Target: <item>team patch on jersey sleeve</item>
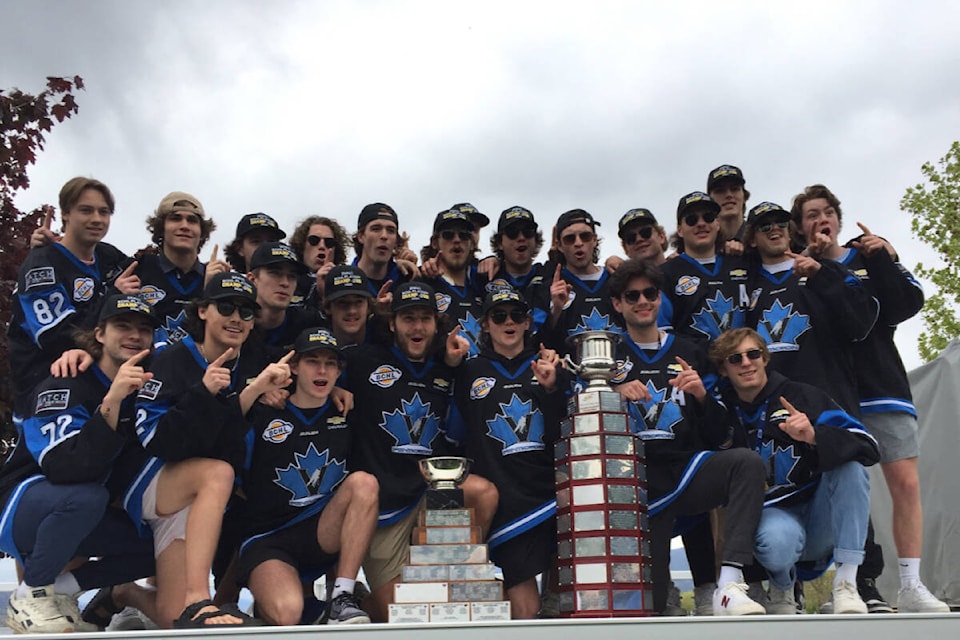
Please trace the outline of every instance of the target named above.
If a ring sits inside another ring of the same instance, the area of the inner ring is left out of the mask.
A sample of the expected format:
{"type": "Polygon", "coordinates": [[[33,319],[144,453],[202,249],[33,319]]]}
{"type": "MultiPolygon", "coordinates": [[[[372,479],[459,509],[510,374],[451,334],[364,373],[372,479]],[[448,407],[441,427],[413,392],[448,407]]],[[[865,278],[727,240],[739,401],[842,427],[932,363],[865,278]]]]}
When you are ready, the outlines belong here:
{"type": "Polygon", "coordinates": [[[156,399],[162,386],[163,382],[154,378],[145,382],[138,394],[139,399],[151,400],[151,401],[156,399]]]}
{"type": "Polygon", "coordinates": [[[677,295],[692,295],[696,293],[700,284],[700,278],[696,276],[681,276],[679,279],[675,287],[675,291],[677,295]]]}
{"type": "Polygon", "coordinates": [[[77,302],[85,302],[91,300],[94,294],[96,288],[96,284],[92,278],[86,277],[82,278],[77,278],[74,280],[73,291],[73,299],[77,302]]]}
{"type": "Polygon", "coordinates": [[[167,294],[164,290],[154,285],[143,285],[140,290],[139,297],[151,306],[154,306],[165,298],[167,294]]]}
{"type": "Polygon", "coordinates": [[[388,364],[384,364],[377,367],[369,376],[369,382],[381,388],[385,389],[391,387],[395,382],[401,378],[402,372],[398,369],[388,364]]]}
{"type": "Polygon", "coordinates": [[[437,308],[440,313],[445,313],[448,309],[452,300],[451,296],[447,294],[435,293],[437,308]]]}
{"type": "Polygon", "coordinates": [[[50,390],[40,393],[37,398],[35,413],[40,413],[46,411],[61,411],[65,410],[69,407],[70,389],[58,389],[56,390],[50,390]]]}
{"type": "Polygon", "coordinates": [[[277,444],[284,442],[294,429],[292,423],[277,419],[273,419],[267,426],[262,433],[262,439],[267,442],[277,444]]]}
{"type": "Polygon", "coordinates": [[[56,277],[54,267],[40,267],[28,271],[24,276],[25,286],[25,292],[33,288],[38,288],[50,286],[56,284],[56,277]]]}
{"type": "Polygon", "coordinates": [[[481,377],[474,380],[471,384],[469,398],[475,400],[485,398],[495,386],[496,382],[495,378],[489,377],[481,377]]]}

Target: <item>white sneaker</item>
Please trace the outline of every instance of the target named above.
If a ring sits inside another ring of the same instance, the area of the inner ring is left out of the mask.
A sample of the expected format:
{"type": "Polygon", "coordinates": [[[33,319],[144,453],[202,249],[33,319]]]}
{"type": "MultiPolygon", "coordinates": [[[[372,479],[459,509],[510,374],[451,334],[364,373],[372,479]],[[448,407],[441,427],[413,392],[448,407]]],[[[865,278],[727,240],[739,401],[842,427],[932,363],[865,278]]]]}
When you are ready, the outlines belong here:
{"type": "Polygon", "coordinates": [[[730,582],[716,589],[713,595],[713,615],[720,616],[761,615],[765,613],[764,607],[747,596],[748,586],[743,583],[730,582]]]}
{"type": "Polygon", "coordinates": [[[794,615],[798,614],[797,603],[795,598],[793,585],[787,590],[782,590],[775,586],[771,580],[768,590],[768,601],[765,607],[767,614],[774,615],[794,615]]]}
{"type": "Polygon", "coordinates": [[[73,624],[75,632],[95,632],[100,631],[98,627],[83,620],[76,597],[55,593],[53,596],[57,604],[58,608],[73,624]]]}
{"type": "Polygon", "coordinates": [[[950,606],[936,598],[923,584],[918,582],[913,587],[904,587],[899,590],[898,597],[898,611],[902,613],[950,613],[950,606]]]}
{"type": "Polygon", "coordinates": [[[864,614],[868,613],[868,608],[858,592],[856,585],[846,580],[842,580],[833,587],[832,592],[833,611],[837,614],[864,614]]]}
{"type": "Polygon", "coordinates": [[[694,607],[693,614],[697,616],[710,616],[714,615],[714,605],[713,596],[718,586],[714,583],[708,583],[694,588],[694,607]]]}
{"type": "Polygon", "coordinates": [[[17,597],[16,592],[11,593],[7,609],[6,626],[16,633],[61,633],[74,631],[74,623],[59,609],[53,585],[40,587],[33,587],[24,597],[17,597]]]}
{"type": "Polygon", "coordinates": [[[150,630],[157,630],[158,626],[144,614],[134,607],[126,607],[112,616],[110,623],[105,629],[107,631],[150,630]]]}

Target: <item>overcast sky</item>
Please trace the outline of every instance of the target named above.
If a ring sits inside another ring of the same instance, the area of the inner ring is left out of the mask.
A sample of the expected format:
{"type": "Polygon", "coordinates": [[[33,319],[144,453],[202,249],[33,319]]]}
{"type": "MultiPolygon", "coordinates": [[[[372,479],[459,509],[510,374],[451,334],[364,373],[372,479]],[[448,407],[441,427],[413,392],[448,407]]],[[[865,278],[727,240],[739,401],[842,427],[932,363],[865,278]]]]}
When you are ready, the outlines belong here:
{"type": "MultiPolygon", "coordinates": [[[[560,2],[242,2],[1,0],[0,87],[39,92],[47,75],[81,75],[87,88],[77,96],[81,112],[49,133],[46,149],[31,172],[32,189],[17,201],[24,209],[55,202],[61,184],[76,174],[106,181],[117,197],[117,210],[107,239],[129,253],[149,242],[143,221],[170,190],[193,192],[220,226],[213,241],[229,243],[240,215],[261,210],[275,217],[289,233],[307,214],[331,215],[353,231],[362,205],[379,200],[394,206],[416,249],[427,241],[434,214],[458,201],[470,201],[495,221],[501,210],[518,203],[529,208],[547,229],[565,209],[585,208],[603,223],[604,255],[618,250],[616,219],[629,208],[647,206],[672,231],[678,197],[705,186],[707,171],[722,163],[742,167],[753,204],[769,199],[787,206],[808,183],[825,182],[843,201],[844,239],[857,232],[856,220],[892,241],[909,267],[936,259],[931,250],[914,239],[898,204],[906,187],[921,181],[920,165],[941,158],[960,134],[960,6],[955,2],[560,2]]],[[[914,343],[923,323],[916,319],[902,326],[898,340],[908,368],[920,364],[914,343]]]]}

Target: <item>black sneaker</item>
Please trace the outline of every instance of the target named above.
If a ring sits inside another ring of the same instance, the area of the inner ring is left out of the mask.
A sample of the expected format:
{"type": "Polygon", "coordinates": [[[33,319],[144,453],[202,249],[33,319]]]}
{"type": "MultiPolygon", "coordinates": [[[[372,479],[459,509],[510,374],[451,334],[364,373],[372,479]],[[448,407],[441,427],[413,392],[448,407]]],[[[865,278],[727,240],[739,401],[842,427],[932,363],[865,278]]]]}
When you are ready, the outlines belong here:
{"type": "Polygon", "coordinates": [[[893,613],[893,609],[882,596],[879,592],[873,578],[864,578],[857,581],[857,588],[860,595],[867,607],[868,613],[893,613]]]}
{"type": "Polygon", "coordinates": [[[355,594],[344,592],[331,601],[327,611],[327,624],[361,624],[370,623],[370,618],[360,607],[360,602],[355,594]]]}

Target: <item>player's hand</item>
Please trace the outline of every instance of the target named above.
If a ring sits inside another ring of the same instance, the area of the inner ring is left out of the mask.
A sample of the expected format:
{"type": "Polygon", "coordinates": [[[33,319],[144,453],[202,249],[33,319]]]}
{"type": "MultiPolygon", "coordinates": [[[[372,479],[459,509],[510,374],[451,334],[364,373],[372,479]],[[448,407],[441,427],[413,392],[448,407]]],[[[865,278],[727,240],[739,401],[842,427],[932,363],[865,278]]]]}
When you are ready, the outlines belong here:
{"type": "Polygon", "coordinates": [[[459,365],[466,357],[469,353],[470,349],[470,343],[464,336],[460,334],[460,327],[456,325],[448,334],[446,340],[446,349],[445,360],[448,366],[455,367],[459,365]]]}
{"type": "Polygon", "coordinates": [[[827,253],[834,244],[835,240],[827,233],[821,231],[814,233],[812,237],[808,239],[808,243],[804,253],[813,258],[820,258],[827,257],[827,253]]]}
{"type": "Polygon", "coordinates": [[[811,277],[819,271],[822,265],[813,257],[804,255],[796,254],[788,250],[784,254],[789,258],[794,259],[793,272],[802,277],[811,277]]]}
{"type": "Polygon", "coordinates": [[[327,274],[332,270],[335,265],[331,262],[328,262],[319,267],[315,274],[316,286],[315,284],[316,290],[321,300],[325,294],[325,279],[327,274]]]}
{"type": "Polygon", "coordinates": [[[218,259],[218,254],[219,244],[214,244],[210,257],[205,267],[204,285],[206,286],[214,276],[220,273],[228,273],[231,269],[230,265],[225,261],[218,259]]]}
{"type": "Polygon", "coordinates": [[[622,257],[614,255],[608,257],[605,261],[604,265],[607,271],[611,274],[615,272],[624,261],[622,257]]]}
{"type": "Polygon", "coordinates": [[[59,242],[62,236],[52,231],[52,222],[55,211],[54,207],[50,205],[43,205],[44,217],[41,226],[36,229],[31,235],[30,246],[32,248],[40,247],[59,242]]]}
{"type": "Polygon", "coordinates": [[[119,368],[104,399],[119,403],[132,393],[140,389],[144,383],[153,377],[153,373],[147,371],[140,365],[140,361],[152,353],[150,348],[141,351],[124,362],[119,368]]]}
{"type": "Polygon", "coordinates": [[[896,260],[897,256],[896,252],[890,243],[880,237],[873,234],[863,223],[857,222],[857,224],[863,233],[859,240],[856,240],[851,243],[853,247],[868,257],[873,255],[879,250],[884,249],[888,252],[892,259],[896,260]]]}
{"type": "Polygon", "coordinates": [[[732,239],[724,241],[723,254],[727,256],[739,256],[743,254],[745,249],[743,243],[739,240],[732,239]]]}
{"type": "Polygon", "coordinates": [[[417,264],[418,256],[409,247],[409,234],[405,231],[399,235],[394,253],[394,260],[403,260],[417,264]]]}
{"type": "Polygon", "coordinates": [[[500,262],[496,256],[488,256],[479,261],[477,268],[478,273],[486,277],[488,281],[493,280],[500,268],[500,262]]]}
{"type": "Polygon", "coordinates": [[[136,295],[140,293],[141,282],[139,277],[134,272],[138,265],[138,261],[134,260],[124,270],[114,281],[114,287],[122,293],[126,295],[136,295]]]}
{"type": "Polygon", "coordinates": [[[291,371],[288,363],[295,353],[295,350],[291,350],[276,362],[268,364],[257,377],[253,383],[261,394],[271,391],[285,388],[292,382],[291,371]]]}
{"type": "Polygon", "coordinates": [[[545,348],[541,342],[539,350],[538,358],[532,361],[531,366],[532,371],[536,379],[542,388],[551,393],[556,388],[557,376],[557,371],[560,361],[559,356],[555,350],[545,348]]]}
{"type": "Polygon", "coordinates": [[[645,402],[650,401],[652,397],[646,386],[640,380],[632,380],[614,387],[614,388],[625,400],[633,402],[645,402]]]}
{"type": "Polygon", "coordinates": [[[562,266],[558,264],[556,268],[553,280],[550,287],[551,305],[551,313],[559,316],[563,309],[567,304],[569,299],[569,295],[573,287],[561,278],[562,266]]]}
{"type": "Polygon", "coordinates": [[[393,284],[392,280],[387,279],[383,284],[377,294],[377,305],[378,309],[381,313],[388,314],[391,308],[393,295],[391,289],[393,284]]]}
{"type": "Polygon", "coordinates": [[[216,395],[231,384],[231,370],[223,366],[234,354],[234,349],[231,347],[212,362],[209,363],[202,379],[203,384],[211,395],[216,395]]]}
{"type": "Polygon", "coordinates": [[[329,396],[334,405],[341,414],[341,415],[346,416],[355,406],[353,393],[338,386],[334,386],[329,396]]]}
{"type": "Polygon", "coordinates": [[[50,374],[54,377],[58,378],[69,377],[73,378],[87,370],[94,360],[90,354],[81,349],[71,349],[66,351],[50,365],[50,374]]]}
{"type": "Polygon", "coordinates": [[[395,259],[396,264],[401,274],[409,280],[414,280],[420,278],[421,274],[421,270],[416,266],[416,259],[410,260],[404,257],[395,259]]]}
{"type": "Polygon", "coordinates": [[[258,398],[258,402],[275,409],[283,409],[290,394],[286,389],[275,389],[264,393],[258,398]]]}
{"type": "Polygon", "coordinates": [[[437,278],[443,274],[443,267],[439,260],[440,252],[438,251],[437,255],[424,261],[420,267],[420,272],[424,278],[437,278]]]}
{"type": "Polygon", "coordinates": [[[782,395],[779,399],[782,405],[789,413],[789,417],[784,421],[780,425],[781,430],[796,441],[805,442],[809,444],[816,444],[815,430],[807,415],[797,409],[785,399],[782,395]]]}
{"type": "Polygon", "coordinates": [[[677,355],[676,360],[680,365],[681,369],[680,373],[668,382],[676,389],[692,396],[701,403],[705,400],[707,393],[706,389],[698,372],[694,369],[682,358],[677,355]]]}

